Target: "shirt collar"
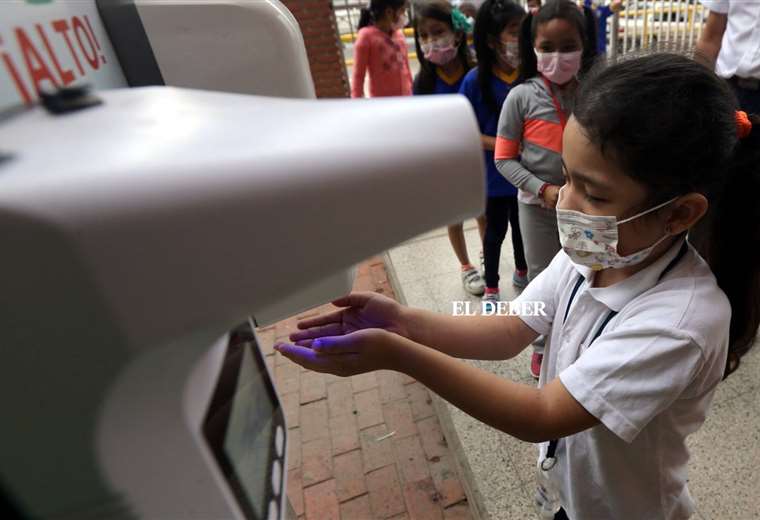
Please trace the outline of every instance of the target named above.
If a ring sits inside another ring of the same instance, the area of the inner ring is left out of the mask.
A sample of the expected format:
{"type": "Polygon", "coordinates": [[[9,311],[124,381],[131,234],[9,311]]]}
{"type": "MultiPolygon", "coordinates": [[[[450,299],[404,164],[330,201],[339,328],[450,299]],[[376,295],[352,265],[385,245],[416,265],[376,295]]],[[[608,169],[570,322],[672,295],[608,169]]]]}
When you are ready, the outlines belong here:
{"type": "Polygon", "coordinates": [[[463,66],[460,73],[455,75],[451,76],[446,75],[440,67],[436,67],[436,73],[439,78],[445,83],[450,86],[455,85],[464,75],[466,71],[463,66]]]}
{"type": "Polygon", "coordinates": [[[509,75],[502,71],[498,68],[495,65],[492,69],[492,74],[507,84],[511,84],[515,82],[518,78],[521,70],[517,68],[509,75]]]}
{"type": "MultiPolygon", "coordinates": [[[[673,259],[677,256],[686,238],[681,238],[674,243],[663,255],[650,265],[626,279],[607,287],[589,287],[587,290],[592,297],[614,311],[618,312],[629,302],[638,296],[656,285],[662,273],[673,259]]],[[[576,269],[589,283],[593,277],[593,270],[589,267],[573,264],[576,269]]]]}

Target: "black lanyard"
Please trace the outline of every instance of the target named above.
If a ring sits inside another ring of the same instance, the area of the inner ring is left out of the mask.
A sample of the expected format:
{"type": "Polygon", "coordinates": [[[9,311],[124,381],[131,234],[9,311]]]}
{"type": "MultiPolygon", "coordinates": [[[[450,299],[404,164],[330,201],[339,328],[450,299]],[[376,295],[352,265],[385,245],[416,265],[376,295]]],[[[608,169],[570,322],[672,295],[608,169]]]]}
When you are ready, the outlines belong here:
{"type": "MultiPolygon", "coordinates": [[[[544,471],[547,471],[553,467],[556,462],[555,455],[559,439],[550,440],[545,459],[541,462],[541,466],[544,471]]],[[[677,255],[670,262],[662,272],[658,278],[658,283],[680,260],[684,256],[688,249],[687,241],[684,241],[677,255]]],[[[578,290],[584,279],[583,275],[579,275],[570,296],[563,319],[563,326],[568,315],[571,305],[578,290]]],[[[599,337],[606,326],[609,322],[617,313],[617,311],[610,311],[605,318],[590,341],[589,346],[599,337]]]]}

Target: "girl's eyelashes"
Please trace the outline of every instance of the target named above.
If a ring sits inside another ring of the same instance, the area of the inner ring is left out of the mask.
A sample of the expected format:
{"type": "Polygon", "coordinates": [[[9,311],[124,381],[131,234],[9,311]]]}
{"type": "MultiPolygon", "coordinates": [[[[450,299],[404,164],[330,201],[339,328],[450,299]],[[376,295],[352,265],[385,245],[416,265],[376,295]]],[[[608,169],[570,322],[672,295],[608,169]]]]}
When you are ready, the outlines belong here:
{"type": "Polygon", "coordinates": [[[607,202],[606,199],[595,197],[591,195],[587,192],[584,192],[584,197],[587,201],[598,204],[602,203],[607,202]]]}

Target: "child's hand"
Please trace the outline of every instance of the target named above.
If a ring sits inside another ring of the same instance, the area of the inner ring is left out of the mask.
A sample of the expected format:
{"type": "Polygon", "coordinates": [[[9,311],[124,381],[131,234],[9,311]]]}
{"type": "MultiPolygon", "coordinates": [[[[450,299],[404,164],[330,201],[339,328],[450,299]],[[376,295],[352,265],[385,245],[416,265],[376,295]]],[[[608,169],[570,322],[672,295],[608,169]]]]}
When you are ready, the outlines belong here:
{"type": "Polygon", "coordinates": [[[329,336],[340,336],[364,329],[375,328],[383,329],[400,335],[409,338],[409,332],[403,316],[403,306],[392,299],[373,292],[355,292],[331,302],[336,306],[345,308],[325,315],[301,321],[297,325],[299,329],[304,329],[290,335],[290,340],[299,346],[310,347],[314,339],[329,336]]]}
{"type": "Polygon", "coordinates": [[[313,341],[310,347],[283,343],[274,344],[274,349],[292,361],[307,369],[319,372],[324,372],[344,377],[382,369],[396,370],[398,365],[399,336],[384,330],[371,328],[344,335],[322,337],[313,341]]]}
{"type": "Polygon", "coordinates": [[[558,200],[559,192],[560,187],[555,185],[550,185],[545,188],[542,195],[543,203],[544,208],[555,208],[558,200]]]}

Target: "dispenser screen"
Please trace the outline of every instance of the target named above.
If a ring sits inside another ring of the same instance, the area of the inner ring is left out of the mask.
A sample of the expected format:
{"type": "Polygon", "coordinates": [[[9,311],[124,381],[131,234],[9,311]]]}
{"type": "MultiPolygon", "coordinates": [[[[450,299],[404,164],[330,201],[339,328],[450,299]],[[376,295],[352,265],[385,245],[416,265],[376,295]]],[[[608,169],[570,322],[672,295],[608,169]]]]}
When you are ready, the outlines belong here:
{"type": "Polygon", "coordinates": [[[280,496],[283,488],[284,448],[284,418],[261,353],[251,330],[250,336],[241,341],[239,337],[229,343],[217,387],[211,402],[204,426],[204,433],[224,475],[242,510],[248,518],[259,520],[280,517],[280,496]]]}
{"type": "Polygon", "coordinates": [[[275,409],[271,400],[265,398],[267,390],[253,362],[250,348],[243,348],[244,353],[239,376],[237,390],[233,399],[231,412],[224,442],[224,449],[243,487],[247,490],[258,516],[263,518],[264,507],[268,505],[266,498],[269,471],[268,456],[273,439],[273,418],[275,409]]]}

